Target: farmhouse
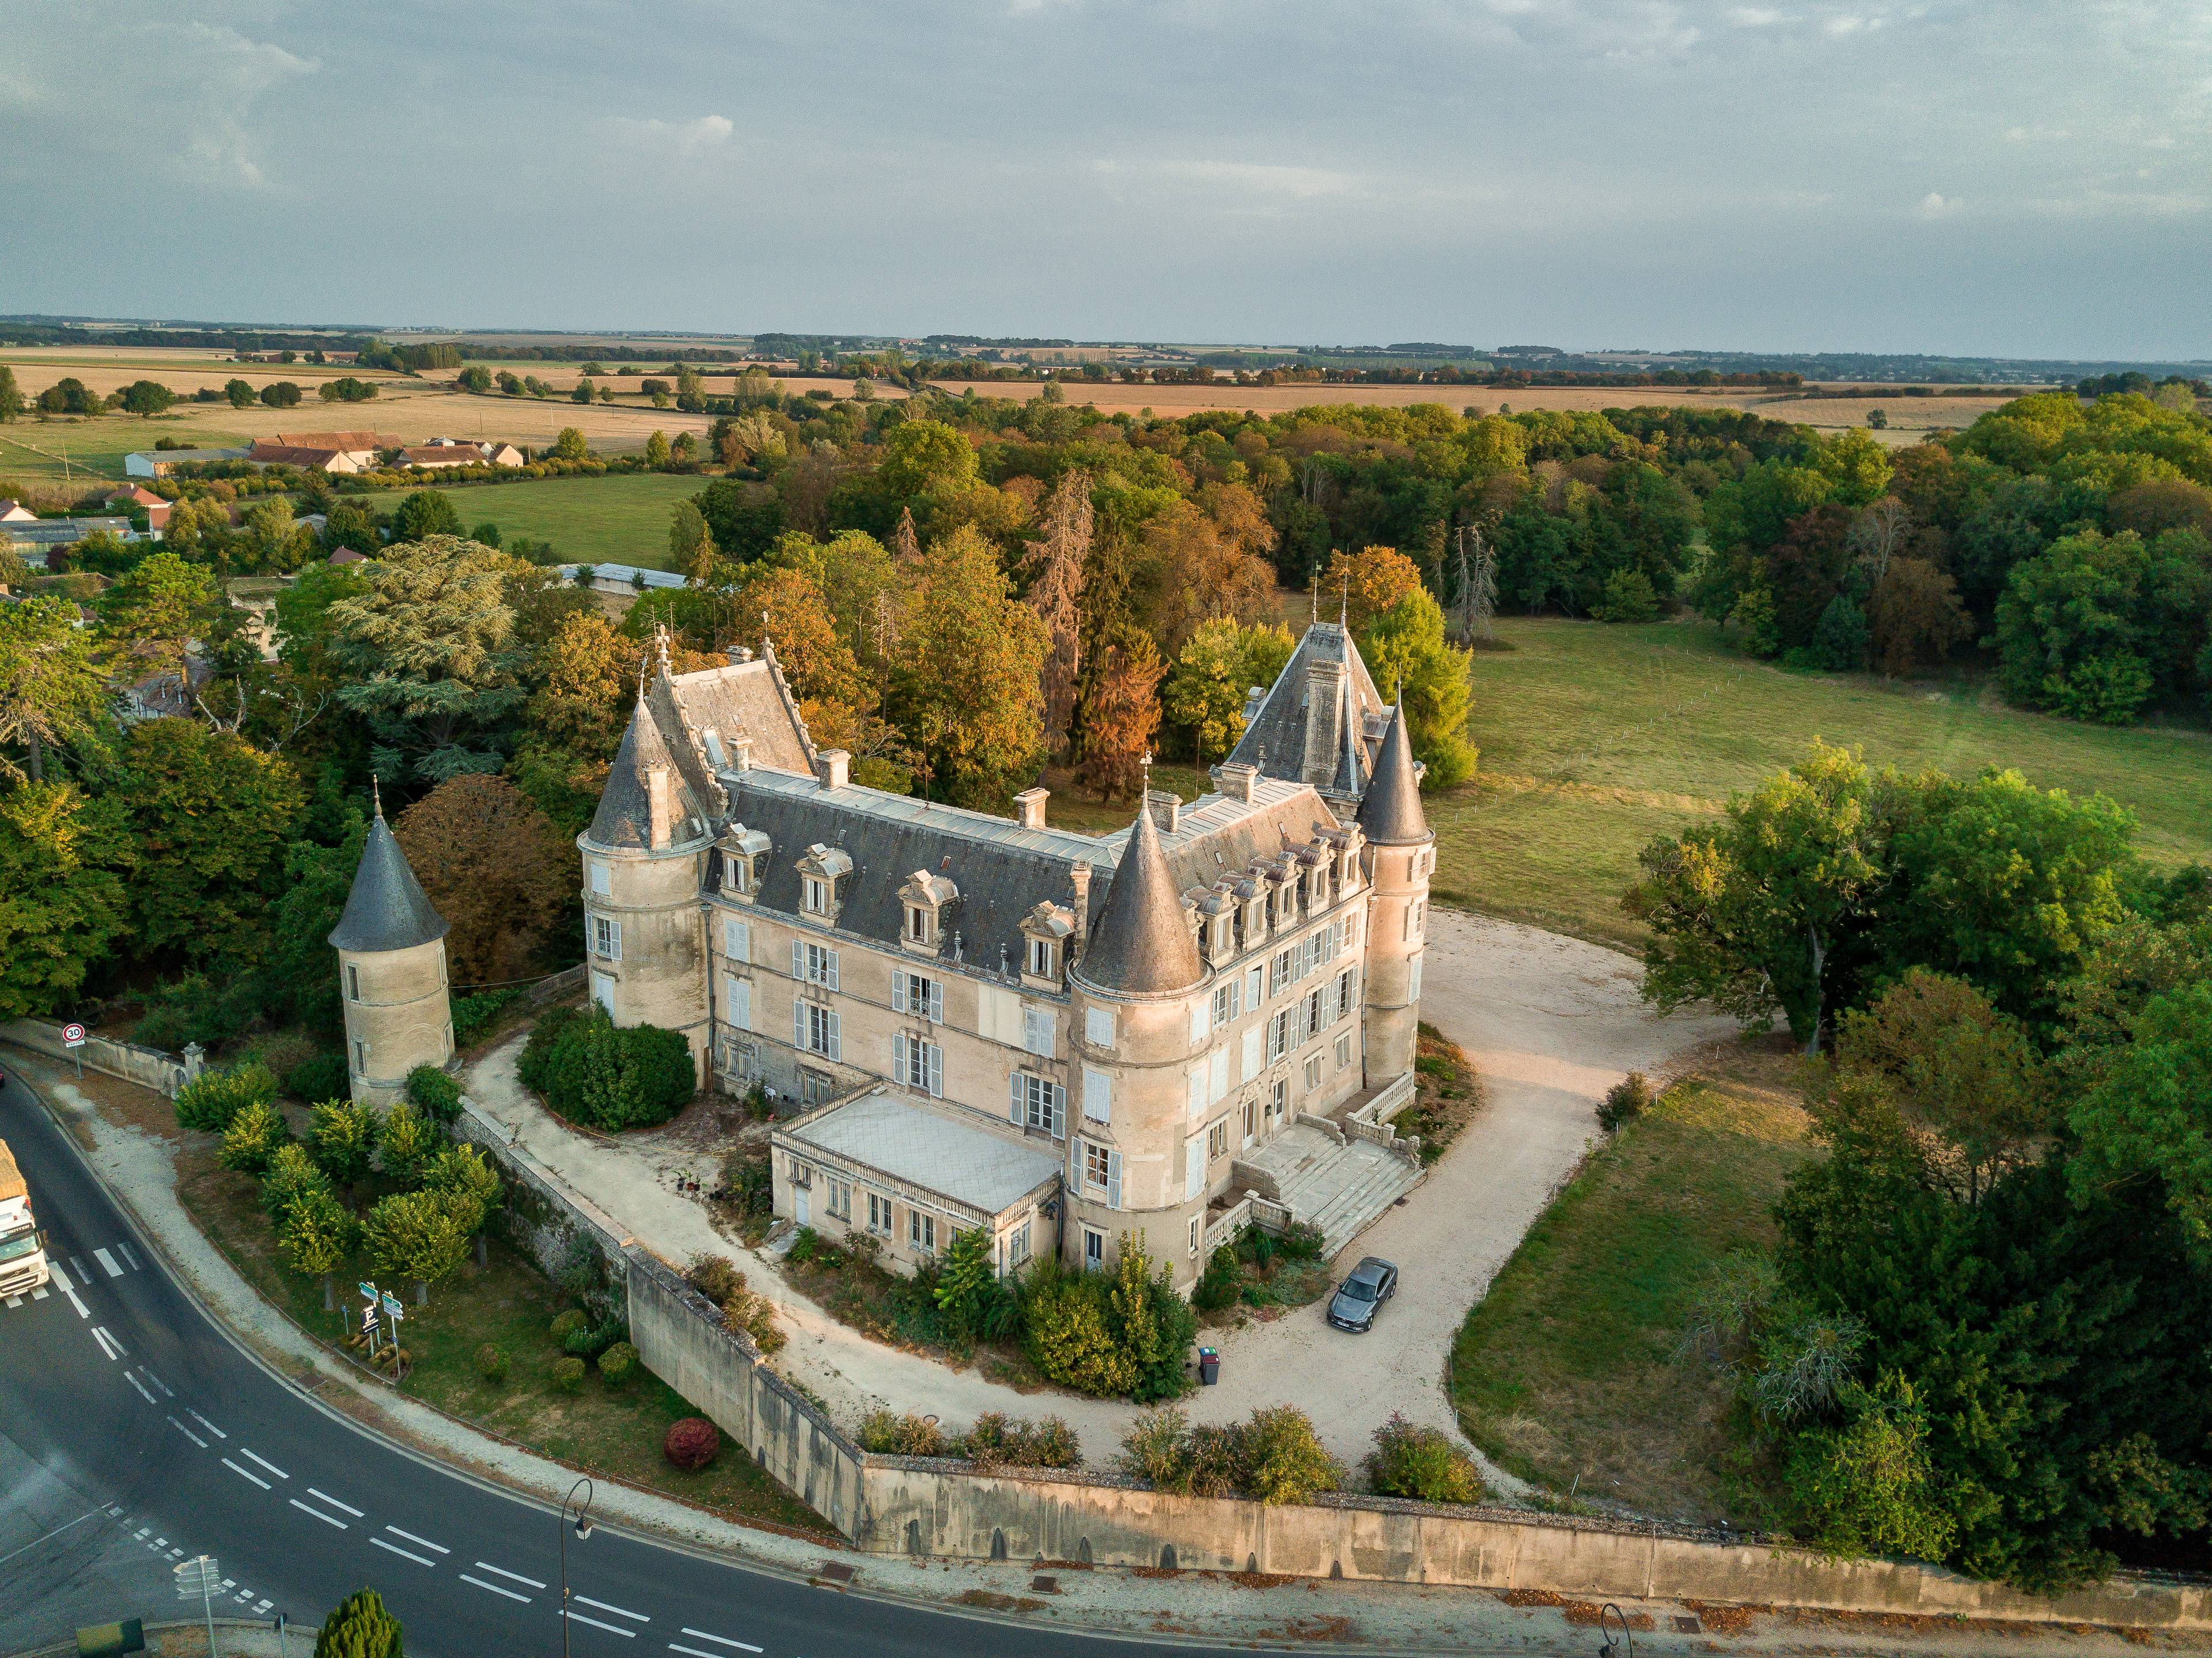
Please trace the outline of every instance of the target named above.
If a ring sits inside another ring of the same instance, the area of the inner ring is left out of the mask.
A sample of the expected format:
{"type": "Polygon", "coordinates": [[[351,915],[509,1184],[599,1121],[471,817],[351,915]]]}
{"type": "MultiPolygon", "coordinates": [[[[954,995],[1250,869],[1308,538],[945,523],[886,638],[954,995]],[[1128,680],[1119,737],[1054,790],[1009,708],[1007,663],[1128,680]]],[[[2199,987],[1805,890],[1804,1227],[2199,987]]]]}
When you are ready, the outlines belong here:
{"type": "Polygon", "coordinates": [[[1048,828],[1041,788],[1020,795],[1012,819],[944,806],[854,784],[843,751],[816,748],[775,660],[738,648],[724,667],[675,676],[665,655],[635,709],[581,851],[591,994],[616,1020],[683,1031],[698,1060],[733,1091],[761,1086],[790,1110],[773,1134],[775,1212],[806,1225],[879,1238],[886,1261],[908,1271],[933,1259],[956,1232],[986,1226],[1002,1271],[1043,1251],[1098,1269],[1137,1233],[1187,1287],[1213,1244],[1243,1222],[1314,1224],[1340,1246],[1416,1181],[1419,1166],[1382,1121],[1410,1095],[1432,847],[1401,714],[1384,705],[1345,629],[1316,623],[1256,710],[1252,730],[1197,802],[1148,793],[1128,829],[1100,838],[1048,828]]]}
{"type": "Polygon", "coordinates": [[[125,459],[125,477],[155,478],[167,477],[181,465],[246,459],[251,451],[242,447],[181,448],[129,452],[125,459]]]}

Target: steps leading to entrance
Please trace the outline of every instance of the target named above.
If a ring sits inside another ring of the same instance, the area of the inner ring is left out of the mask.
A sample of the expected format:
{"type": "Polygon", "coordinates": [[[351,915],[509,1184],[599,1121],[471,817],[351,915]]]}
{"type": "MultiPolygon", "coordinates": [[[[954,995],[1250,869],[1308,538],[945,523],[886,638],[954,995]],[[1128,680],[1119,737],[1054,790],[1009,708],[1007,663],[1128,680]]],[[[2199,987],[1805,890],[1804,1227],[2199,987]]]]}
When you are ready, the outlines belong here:
{"type": "Polygon", "coordinates": [[[1354,1139],[1340,1145],[1310,1123],[1295,1122],[1243,1159],[1266,1173],[1297,1221],[1316,1226],[1323,1233],[1325,1254],[1333,1258],[1422,1179],[1423,1171],[1417,1162],[1369,1141],[1354,1139]]]}

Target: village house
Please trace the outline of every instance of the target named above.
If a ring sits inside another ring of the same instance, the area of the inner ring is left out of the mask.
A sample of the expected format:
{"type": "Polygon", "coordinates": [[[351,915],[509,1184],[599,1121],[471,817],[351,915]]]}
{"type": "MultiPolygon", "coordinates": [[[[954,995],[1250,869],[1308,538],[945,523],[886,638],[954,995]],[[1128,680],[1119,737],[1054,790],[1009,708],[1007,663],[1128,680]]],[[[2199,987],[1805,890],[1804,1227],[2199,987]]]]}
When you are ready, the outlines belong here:
{"type": "Polygon", "coordinates": [[[1383,703],[1345,629],[1316,623],[1273,687],[1255,695],[1250,728],[1198,801],[1148,793],[1127,829],[1097,837],[1048,827],[1043,789],[1020,795],[1010,819],[855,785],[843,751],[817,750],[773,655],[734,650],[726,666],[676,676],[665,657],[637,704],[590,827],[580,835],[590,994],[617,1023],[674,1029],[725,1090],[770,1091],[784,1114],[773,1132],[775,1212],[801,1224],[878,1239],[885,1263],[908,1271],[935,1257],[957,1232],[985,1227],[1002,1272],[1048,1250],[1080,1268],[1104,1268],[1135,1235],[1187,1289],[1212,1248],[1244,1224],[1313,1224],[1337,1248],[1419,1179],[1419,1160],[1386,1124],[1411,1093],[1432,848],[1402,714],[1383,703]]]}

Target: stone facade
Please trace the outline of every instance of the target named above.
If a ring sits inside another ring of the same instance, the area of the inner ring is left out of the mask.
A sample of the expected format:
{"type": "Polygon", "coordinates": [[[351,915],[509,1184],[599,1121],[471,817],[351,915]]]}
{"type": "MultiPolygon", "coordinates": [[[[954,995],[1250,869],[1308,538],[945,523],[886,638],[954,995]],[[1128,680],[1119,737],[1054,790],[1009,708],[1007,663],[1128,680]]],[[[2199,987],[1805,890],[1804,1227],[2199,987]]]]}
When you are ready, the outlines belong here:
{"type": "Polygon", "coordinates": [[[703,1065],[732,1091],[761,1086],[801,1118],[775,1133],[776,1212],[878,1237],[892,1265],[915,1266],[962,1229],[989,1224],[1007,1266],[1018,1224],[1031,1227],[1022,1254],[1055,1248],[1071,1265],[1106,1266],[1133,1234],[1186,1285],[1200,1270],[1208,1212],[1234,1203],[1237,1159],[1298,1121],[1352,1107],[1411,1070],[1431,849],[1401,721],[1381,705],[1348,635],[1323,623],[1255,705],[1255,730],[1296,731],[1301,741],[1215,768],[1216,792],[1188,805],[1155,795],[1130,829],[1100,838],[1045,828],[1042,790],[1024,794],[1010,820],[853,785],[842,752],[815,750],[770,654],[703,673],[657,677],[638,704],[592,826],[580,836],[591,993],[617,1022],[683,1029],[703,1065]],[[932,1120],[1028,1150],[1058,1173],[1031,1194],[915,1151],[932,1120]],[[878,1167],[840,1129],[836,1113],[874,1112],[898,1127],[905,1152],[878,1167]]]}

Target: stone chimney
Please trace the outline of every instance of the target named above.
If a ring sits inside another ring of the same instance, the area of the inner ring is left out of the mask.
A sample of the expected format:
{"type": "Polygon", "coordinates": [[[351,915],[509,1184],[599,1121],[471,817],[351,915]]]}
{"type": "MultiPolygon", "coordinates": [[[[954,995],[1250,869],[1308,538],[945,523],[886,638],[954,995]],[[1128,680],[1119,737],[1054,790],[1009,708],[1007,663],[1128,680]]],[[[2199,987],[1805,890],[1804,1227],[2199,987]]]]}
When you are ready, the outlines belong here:
{"type": "Polygon", "coordinates": [[[732,665],[743,665],[754,660],[754,653],[749,647],[740,643],[733,643],[726,648],[727,661],[732,665]]]}
{"type": "Polygon", "coordinates": [[[1337,775],[1344,703],[1348,689],[1348,666],[1344,661],[1317,659],[1309,663],[1307,677],[1308,693],[1301,774],[1302,780],[1319,788],[1334,785],[1337,775]]]}
{"type": "Polygon", "coordinates": [[[817,756],[817,773],[821,786],[825,790],[841,789],[848,785],[849,753],[841,749],[821,750],[817,756]]]}
{"type": "Polygon", "coordinates": [[[1212,774],[1219,792],[1224,798],[1248,804],[1253,801],[1259,773],[1256,766],[1243,762],[1227,762],[1212,768],[1212,774]]]}
{"type": "Polygon", "coordinates": [[[1156,826],[1163,834],[1172,834],[1177,831],[1182,803],[1179,796],[1171,792],[1149,791],[1146,798],[1146,808],[1152,817],[1156,826]]]}
{"type": "Polygon", "coordinates": [[[1013,796],[1017,823],[1024,829],[1043,829],[1046,826],[1046,809],[1049,791],[1040,786],[1024,791],[1013,796]]]}
{"type": "Polygon", "coordinates": [[[1070,873],[1073,897],[1073,929],[1069,956],[1070,964],[1080,959],[1088,932],[1089,917],[1089,891],[1092,871],[1089,862],[1079,861],[1073,865],[1070,873]]]}
{"type": "Polygon", "coordinates": [[[672,839],[673,817],[670,768],[665,763],[647,766],[645,772],[647,798],[650,845],[656,849],[667,847],[672,839]]]}

